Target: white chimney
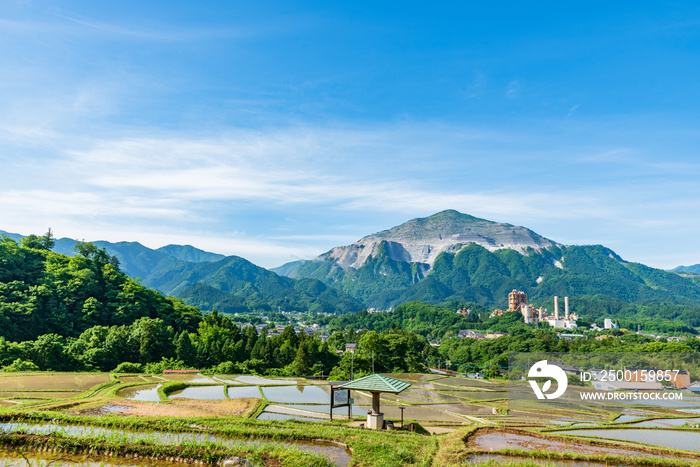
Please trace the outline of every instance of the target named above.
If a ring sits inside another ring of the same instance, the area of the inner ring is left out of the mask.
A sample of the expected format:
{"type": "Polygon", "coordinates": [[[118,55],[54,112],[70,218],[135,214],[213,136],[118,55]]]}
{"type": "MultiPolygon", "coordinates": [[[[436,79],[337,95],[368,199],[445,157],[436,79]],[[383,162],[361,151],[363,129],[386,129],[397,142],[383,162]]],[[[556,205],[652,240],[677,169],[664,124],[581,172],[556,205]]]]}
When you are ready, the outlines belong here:
{"type": "Polygon", "coordinates": [[[570,319],[569,308],[569,297],[565,297],[564,299],[565,313],[565,319],[568,320],[570,319]]]}
{"type": "Polygon", "coordinates": [[[554,296],[554,308],[555,320],[559,321],[559,313],[558,300],[558,296],[554,296]]]}

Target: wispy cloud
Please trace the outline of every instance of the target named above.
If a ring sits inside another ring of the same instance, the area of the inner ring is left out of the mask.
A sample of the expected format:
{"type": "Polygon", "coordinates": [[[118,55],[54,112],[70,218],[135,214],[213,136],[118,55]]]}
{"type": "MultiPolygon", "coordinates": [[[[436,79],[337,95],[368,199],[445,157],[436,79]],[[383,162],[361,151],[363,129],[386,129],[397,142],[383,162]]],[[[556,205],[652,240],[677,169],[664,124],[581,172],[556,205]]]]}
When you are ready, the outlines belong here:
{"type": "MultiPolygon", "coordinates": [[[[550,166],[562,150],[524,159],[501,141],[511,139],[517,148],[524,139],[516,134],[501,138],[498,132],[446,126],[338,128],[311,127],[229,132],[205,137],[175,137],[171,135],[70,141],[60,140],[63,150],[49,158],[38,156],[32,162],[33,179],[44,188],[30,190],[8,178],[0,190],[0,218],[11,219],[11,226],[76,230],[81,224],[92,237],[113,240],[129,231],[145,242],[194,243],[203,248],[243,256],[267,267],[292,259],[309,258],[329,248],[393,226],[386,219],[402,221],[450,208],[488,219],[544,229],[540,233],[558,241],[581,237],[576,226],[583,222],[603,226],[625,225],[638,229],[657,230],[666,228],[678,212],[699,207],[644,201],[646,185],[591,186],[574,178],[561,177],[565,186],[550,186],[522,179],[521,164],[550,166]],[[375,217],[374,228],[334,231],[332,223],[324,232],[311,232],[303,222],[290,230],[278,229],[281,221],[266,231],[236,222],[236,212],[271,211],[307,218],[317,211],[318,224],[325,224],[328,213],[351,213],[356,219],[375,217]],[[225,242],[211,249],[224,231],[232,231],[225,242]],[[443,156],[464,153],[462,159],[443,156]],[[490,152],[490,161],[480,154],[490,152]],[[429,154],[443,155],[433,160],[429,154]]],[[[615,157],[626,164],[634,160],[631,150],[611,149],[589,157],[570,155],[567,163],[600,163],[615,157]]],[[[604,238],[612,238],[602,230],[588,238],[604,238]]],[[[655,188],[668,189],[656,181],[655,188]]]]}
{"type": "Polygon", "coordinates": [[[514,100],[520,97],[520,93],[521,85],[519,81],[518,80],[514,80],[510,82],[509,83],[506,89],[506,97],[511,100],[514,100]]]}
{"type": "Polygon", "coordinates": [[[572,117],[577,110],[580,106],[580,104],[576,104],[570,108],[567,114],[567,117],[572,117]]]}

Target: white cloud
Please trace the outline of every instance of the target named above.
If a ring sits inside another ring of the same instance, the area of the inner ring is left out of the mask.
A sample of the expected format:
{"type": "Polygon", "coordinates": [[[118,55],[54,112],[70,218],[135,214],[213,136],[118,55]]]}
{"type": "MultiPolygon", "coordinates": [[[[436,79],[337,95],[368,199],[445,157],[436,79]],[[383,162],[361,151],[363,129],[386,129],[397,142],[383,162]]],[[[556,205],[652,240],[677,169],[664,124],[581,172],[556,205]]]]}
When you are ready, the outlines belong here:
{"type": "MultiPolygon", "coordinates": [[[[561,151],[554,147],[544,155],[514,153],[509,146],[499,147],[503,140],[496,132],[433,125],[379,128],[295,128],[280,130],[240,131],[199,138],[163,136],[68,141],[49,133],[50,144],[38,137],[40,148],[60,143],[62,150],[49,158],[36,157],[22,160],[31,170],[34,184],[43,188],[26,189],[26,181],[0,176],[0,229],[39,233],[49,226],[81,238],[148,241],[155,247],[168,243],[186,243],[219,252],[239,255],[269,267],[292,259],[309,258],[336,245],[349,243],[374,232],[352,229],[342,232],[312,232],[302,222],[290,231],[279,232],[283,220],[266,222],[272,229],[257,228],[251,219],[242,230],[236,217],[239,212],[250,218],[290,213],[292,217],[316,218],[317,225],[326,225],[328,212],[336,212],[338,222],[347,223],[343,215],[406,220],[451,208],[491,220],[523,225],[557,241],[590,238],[590,243],[619,242],[625,232],[614,225],[658,235],[679,223],[678,213],[698,209],[692,197],[666,204],[659,193],[682,188],[664,185],[660,179],[648,184],[619,183],[613,186],[591,186],[576,177],[561,177],[567,185],[553,186],[537,183],[537,178],[521,178],[525,168],[548,165],[561,151]],[[225,239],[220,232],[236,231],[225,239]]],[[[624,164],[633,162],[632,150],[602,150],[586,159],[574,153],[561,163],[600,162],[611,156],[624,164]]],[[[30,130],[14,133],[16,140],[32,140],[34,134],[30,130]]],[[[519,146],[523,138],[515,133],[508,144],[519,146]]],[[[376,222],[377,230],[394,226],[376,222]]],[[[683,218],[688,226],[698,227],[696,222],[683,218]]],[[[546,169],[532,170],[535,177],[546,169]]],[[[592,154],[583,147],[578,153],[592,154]]]]}

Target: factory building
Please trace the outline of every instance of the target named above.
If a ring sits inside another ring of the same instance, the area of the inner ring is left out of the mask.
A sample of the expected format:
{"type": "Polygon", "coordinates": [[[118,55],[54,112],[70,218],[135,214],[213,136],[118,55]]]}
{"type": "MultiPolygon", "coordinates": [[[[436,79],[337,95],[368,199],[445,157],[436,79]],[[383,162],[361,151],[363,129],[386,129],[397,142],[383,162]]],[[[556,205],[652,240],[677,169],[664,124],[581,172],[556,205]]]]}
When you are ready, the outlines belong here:
{"type": "MultiPolygon", "coordinates": [[[[532,324],[538,322],[547,322],[551,327],[562,329],[575,329],[577,326],[576,322],[579,317],[574,313],[570,313],[569,306],[569,298],[564,296],[564,317],[560,316],[559,309],[559,304],[558,297],[554,296],[554,316],[549,315],[547,311],[543,308],[537,309],[527,303],[521,304],[520,308],[525,324],[532,324]]],[[[511,298],[517,291],[513,291],[509,296],[509,303],[511,302],[511,298]]]]}
{"type": "Polygon", "coordinates": [[[514,290],[508,294],[508,298],[509,306],[508,311],[512,312],[515,311],[521,310],[522,306],[528,305],[528,301],[527,294],[521,291],[514,290]]]}

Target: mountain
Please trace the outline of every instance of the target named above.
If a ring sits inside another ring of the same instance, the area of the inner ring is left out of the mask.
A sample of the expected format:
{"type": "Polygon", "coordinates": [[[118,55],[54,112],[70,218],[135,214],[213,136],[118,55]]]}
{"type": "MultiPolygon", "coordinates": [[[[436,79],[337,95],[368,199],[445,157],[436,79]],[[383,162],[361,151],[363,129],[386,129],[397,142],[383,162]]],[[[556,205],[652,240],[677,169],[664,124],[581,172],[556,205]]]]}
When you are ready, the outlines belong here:
{"type": "MultiPolygon", "coordinates": [[[[456,252],[469,243],[479,245],[490,251],[501,249],[510,249],[523,253],[532,249],[538,251],[558,244],[541,236],[526,228],[481,219],[452,210],[446,210],[429,217],[414,219],[398,226],[363,238],[352,245],[336,247],[320,257],[321,261],[332,261],[336,267],[345,270],[356,270],[365,265],[383,251],[389,259],[418,265],[423,270],[427,272],[440,254],[456,252]]],[[[286,270],[287,275],[293,274],[295,270],[304,266],[306,262],[287,263],[278,270],[286,270]]]]}
{"type": "Polygon", "coordinates": [[[214,262],[219,261],[225,258],[224,255],[208,252],[194,247],[190,245],[175,245],[171,244],[160,248],[156,250],[164,253],[178,260],[197,263],[206,262],[214,262]]]}
{"type": "Polygon", "coordinates": [[[284,311],[305,311],[310,310],[322,313],[343,313],[362,309],[362,304],[345,293],[314,279],[296,280],[278,275],[237,256],[230,256],[215,262],[185,263],[178,269],[159,269],[150,274],[144,282],[165,293],[184,299],[187,304],[200,307],[204,310],[216,309],[221,312],[264,313],[280,309],[284,311]]]}
{"type": "Polygon", "coordinates": [[[682,273],[700,274],[700,264],[694,264],[696,265],[686,266],[679,266],[669,271],[669,272],[682,273]]]}
{"type": "Polygon", "coordinates": [[[672,304],[700,307],[700,285],[672,273],[625,261],[611,250],[600,245],[578,246],[565,246],[543,237],[526,228],[479,219],[453,210],[447,210],[425,218],[414,219],[394,228],[365,237],[354,244],[335,248],[313,260],[281,266],[291,278],[315,278],[346,292],[369,307],[384,308],[415,300],[431,303],[456,300],[501,307],[507,306],[507,294],[514,289],[522,290],[535,302],[549,301],[554,295],[584,298],[600,307],[627,304],[672,304]]]}
{"type": "MultiPolygon", "coordinates": [[[[278,275],[237,256],[225,256],[200,250],[189,245],[170,245],[153,250],[137,242],[119,242],[95,241],[94,244],[119,260],[120,267],[129,277],[138,278],[143,285],[153,288],[166,295],[183,299],[188,305],[200,307],[203,311],[217,310],[224,313],[266,313],[280,309],[284,311],[313,311],[323,313],[345,313],[362,309],[363,305],[347,294],[314,279],[295,280],[278,275]]],[[[74,248],[78,241],[61,237],[55,240],[54,252],[71,256],[76,254],[74,248]]],[[[21,241],[22,235],[8,234],[14,241],[21,241]]]]}
{"type": "MultiPolygon", "coordinates": [[[[572,297],[572,310],[591,315],[624,311],[628,314],[640,313],[672,319],[680,318],[679,308],[693,311],[684,320],[700,318],[700,281],[697,276],[669,272],[625,261],[613,251],[601,245],[567,246],[545,238],[526,228],[485,220],[450,210],[427,217],[411,220],[398,226],[363,238],[351,245],[336,247],[312,260],[290,263],[269,271],[236,256],[224,257],[188,246],[171,245],[154,250],[135,242],[94,242],[117,259],[128,276],[140,278],[142,284],[183,299],[187,304],[200,307],[205,311],[268,313],[279,309],[339,313],[369,308],[384,309],[410,301],[437,304],[448,301],[471,302],[490,307],[507,307],[507,294],[515,288],[527,293],[531,303],[550,306],[553,295],[572,297]]],[[[54,250],[74,248],[76,240],[58,239],[54,250]]]]}

